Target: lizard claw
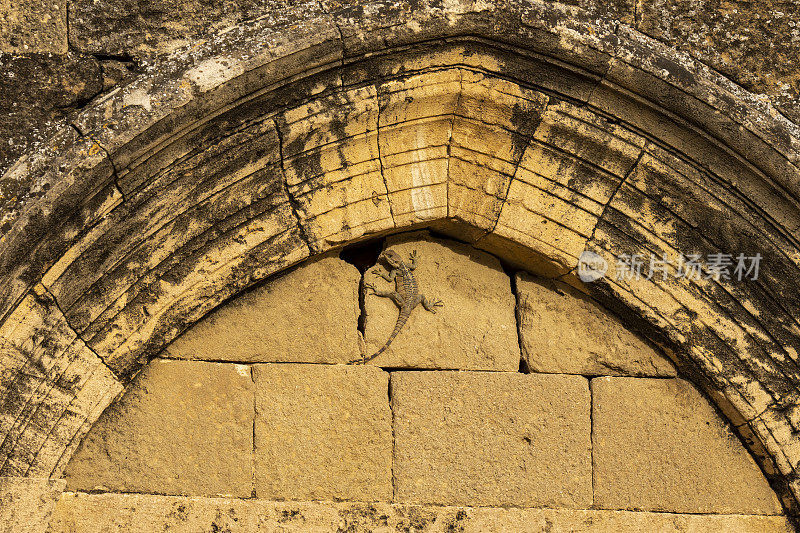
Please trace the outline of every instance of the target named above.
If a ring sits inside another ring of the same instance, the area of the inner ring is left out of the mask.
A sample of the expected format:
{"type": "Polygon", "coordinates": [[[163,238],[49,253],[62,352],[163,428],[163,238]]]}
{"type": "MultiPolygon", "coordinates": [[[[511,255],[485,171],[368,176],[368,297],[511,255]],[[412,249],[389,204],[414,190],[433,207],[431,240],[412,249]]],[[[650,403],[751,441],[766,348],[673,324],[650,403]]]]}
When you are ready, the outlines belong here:
{"type": "Polygon", "coordinates": [[[372,293],[375,293],[376,290],[374,285],[371,283],[364,283],[364,290],[367,291],[372,291],[372,293]]]}
{"type": "Polygon", "coordinates": [[[423,307],[428,311],[435,314],[438,307],[443,307],[443,302],[438,299],[434,299],[428,300],[423,301],[423,307]]]}

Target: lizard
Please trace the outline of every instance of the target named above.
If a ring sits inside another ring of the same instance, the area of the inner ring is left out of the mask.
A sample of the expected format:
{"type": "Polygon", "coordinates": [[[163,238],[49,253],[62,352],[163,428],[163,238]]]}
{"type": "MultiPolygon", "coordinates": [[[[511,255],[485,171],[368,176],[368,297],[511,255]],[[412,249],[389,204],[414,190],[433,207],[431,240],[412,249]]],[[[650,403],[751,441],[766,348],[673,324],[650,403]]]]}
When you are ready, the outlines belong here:
{"type": "Polygon", "coordinates": [[[364,288],[376,296],[390,298],[399,308],[399,314],[394,328],[385,344],[374,354],[361,360],[355,360],[350,363],[365,363],[383,353],[389,346],[407,321],[414,308],[421,304],[428,311],[436,314],[436,309],[444,304],[438,299],[429,299],[420,293],[417,281],[413,272],[416,267],[416,251],[411,252],[408,263],[403,261],[399,254],[391,250],[385,250],[379,257],[379,262],[384,264],[388,273],[382,272],[379,266],[370,271],[389,282],[395,281],[395,291],[380,291],[371,283],[365,283],[364,288]]]}

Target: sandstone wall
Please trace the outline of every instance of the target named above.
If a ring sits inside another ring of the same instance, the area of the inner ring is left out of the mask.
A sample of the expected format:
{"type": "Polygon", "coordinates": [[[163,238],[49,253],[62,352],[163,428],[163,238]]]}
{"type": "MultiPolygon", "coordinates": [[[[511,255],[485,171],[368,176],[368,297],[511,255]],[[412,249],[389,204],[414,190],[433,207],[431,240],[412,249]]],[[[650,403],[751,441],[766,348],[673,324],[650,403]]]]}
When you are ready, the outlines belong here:
{"type": "Polygon", "coordinates": [[[364,365],[341,365],[369,354],[384,340],[397,308],[365,290],[367,284],[387,285],[374,271],[375,246],[341,254],[360,268],[333,255],[307,262],[224,304],[182,335],[140,373],[124,397],[105,412],[83,442],[65,471],[66,493],[57,502],[49,531],[54,533],[106,531],[456,531],[642,531],[791,531],[775,494],[732,427],[664,355],[595,302],[565,284],[505,270],[495,257],[465,245],[420,232],[387,238],[384,246],[406,256],[416,250],[421,289],[444,302],[436,315],[418,307],[391,350],[364,365]]]}

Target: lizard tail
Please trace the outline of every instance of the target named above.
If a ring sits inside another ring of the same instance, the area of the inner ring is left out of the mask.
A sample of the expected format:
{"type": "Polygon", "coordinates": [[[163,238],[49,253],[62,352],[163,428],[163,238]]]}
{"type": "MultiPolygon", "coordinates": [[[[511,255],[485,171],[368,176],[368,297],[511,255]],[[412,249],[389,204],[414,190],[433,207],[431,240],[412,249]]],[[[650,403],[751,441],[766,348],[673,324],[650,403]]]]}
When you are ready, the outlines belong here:
{"type": "Polygon", "coordinates": [[[389,346],[407,321],[410,314],[410,312],[405,309],[401,309],[398,319],[394,328],[385,344],[376,352],[362,361],[365,363],[373,359],[383,353],[389,346]]]}

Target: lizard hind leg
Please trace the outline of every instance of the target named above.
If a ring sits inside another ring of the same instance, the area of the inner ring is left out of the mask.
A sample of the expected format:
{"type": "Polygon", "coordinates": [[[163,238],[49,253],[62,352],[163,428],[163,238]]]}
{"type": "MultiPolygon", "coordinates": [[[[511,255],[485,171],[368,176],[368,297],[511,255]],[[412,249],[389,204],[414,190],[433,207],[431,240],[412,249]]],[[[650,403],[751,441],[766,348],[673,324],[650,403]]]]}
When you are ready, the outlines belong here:
{"type": "Polygon", "coordinates": [[[424,308],[429,312],[436,313],[436,309],[443,306],[442,301],[436,298],[429,299],[423,295],[421,302],[424,308]]]}
{"type": "Polygon", "coordinates": [[[372,289],[372,293],[377,296],[391,299],[398,307],[401,307],[403,303],[403,299],[401,295],[396,291],[383,291],[373,288],[372,289]]]}

